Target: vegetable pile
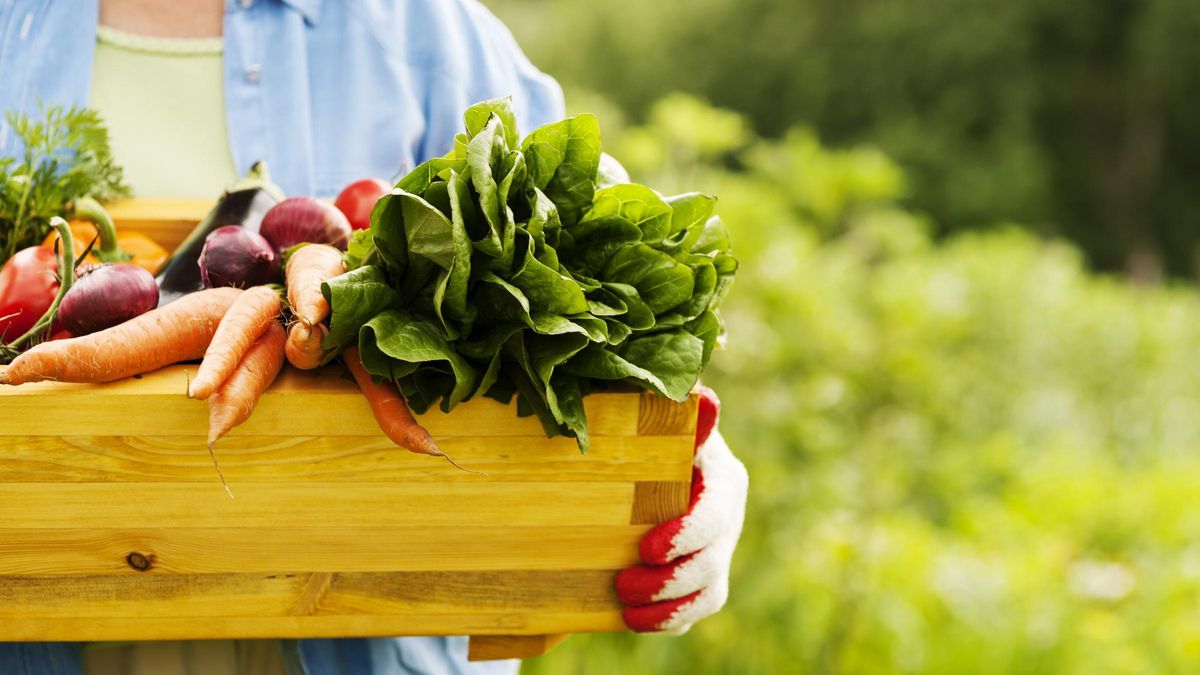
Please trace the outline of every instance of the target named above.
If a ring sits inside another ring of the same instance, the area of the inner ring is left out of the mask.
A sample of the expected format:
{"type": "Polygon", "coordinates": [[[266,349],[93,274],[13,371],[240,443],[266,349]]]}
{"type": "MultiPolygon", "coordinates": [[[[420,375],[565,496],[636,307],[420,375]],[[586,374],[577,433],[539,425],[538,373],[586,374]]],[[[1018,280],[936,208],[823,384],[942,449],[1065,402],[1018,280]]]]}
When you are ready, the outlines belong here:
{"type": "Polygon", "coordinates": [[[112,160],[107,131],[95,111],[77,107],[50,106],[41,110],[42,118],[37,120],[14,112],[7,113],[7,121],[24,148],[20,158],[0,157],[0,263],[8,260],[17,250],[38,244],[51,230],[50,217],[65,215],[69,202],[79,197],[90,196],[102,202],[129,194],[121,168],[112,160]]]}
{"type": "Polygon", "coordinates": [[[377,203],[368,230],[354,232],[347,257],[351,269],[322,287],[333,311],[325,348],[330,351],[356,344],[367,372],[395,382],[414,411],[423,412],[438,402],[445,411],[479,393],[506,402],[517,396],[519,415],[537,414],[547,434],[574,436],[584,452],[590,443],[582,396],[615,381],[626,380],[675,400],[683,400],[697,382],[722,329],[715,312],[737,269],[724,224],[714,214],[715,198],[695,192],[665,198],[642,184],[610,184],[600,176],[601,148],[597,121],[591,114],[572,117],[537,129],[520,141],[508,100],[491,100],[470,107],[452,153],[420,165],[377,203]]]}
{"type": "Polygon", "coordinates": [[[283,199],[261,162],[227,192],[171,256],[135,233],[118,233],[101,205],[82,192],[55,207],[88,221],[72,223],[52,216],[42,246],[21,250],[0,273],[0,334],[20,331],[20,337],[0,346],[0,358],[13,360],[0,374],[0,386],[42,381],[107,382],[181,362],[202,359],[186,394],[210,404],[209,447],[246,419],[286,362],[310,370],[341,356],[388,438],[404,448],[453,462],[411,414],[439,404],[446,411],[479,394],[508,403],[516,396],[518,415],[537,415],[548,436],[573,436],[583,452],[590,446],[583,397],[616,381],[629,382],[677,401],[691,393],[722,332],[716,311],[738,268],[713,197],[696,192],[667,197],[629,180],[601,150],[597,120],[586,114],[541,127],[521,140],[507,99],[472,105],[451,153],[420,165],[389,191],[375,178],[354,182],[332,204],[305,196],[283,199]]]}

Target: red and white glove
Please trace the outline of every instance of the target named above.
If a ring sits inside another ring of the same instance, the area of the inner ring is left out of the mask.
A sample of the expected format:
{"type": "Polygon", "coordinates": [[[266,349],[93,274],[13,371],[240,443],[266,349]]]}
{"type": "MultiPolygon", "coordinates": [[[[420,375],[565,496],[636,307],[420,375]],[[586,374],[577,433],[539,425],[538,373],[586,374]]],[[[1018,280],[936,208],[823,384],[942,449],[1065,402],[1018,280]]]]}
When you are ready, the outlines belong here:
{"type": "Polygon", "coordinates": [[[629,628],[638,632],[685,632],[697,621],[718,612],[727,600],[730,564],[743,524],[748,485],[748,475],[744,466],[731,452],[718,431],[714,434],[719,410],[719,400],[711,389],[701,387],[699,412],[690,504],[687,514],[656,526],[641,540],[640,553],[644,564],[623,570],[617,576],[615,584],[618,596],[624,607],[624,619],[629,628]]]}

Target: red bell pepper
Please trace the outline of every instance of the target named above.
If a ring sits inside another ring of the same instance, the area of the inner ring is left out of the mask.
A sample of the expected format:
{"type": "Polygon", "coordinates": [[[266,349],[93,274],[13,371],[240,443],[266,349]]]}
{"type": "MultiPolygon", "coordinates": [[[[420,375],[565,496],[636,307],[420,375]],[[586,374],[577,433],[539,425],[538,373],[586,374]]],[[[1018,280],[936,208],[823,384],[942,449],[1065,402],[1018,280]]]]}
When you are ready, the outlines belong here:
{"type": "Polygon", "coordinates": [[[0,344],[16,339],[30,330],[50,307],[59,291],[59,260],[52,249],[35,246],[18,251],[0,269],[0,344]]]}

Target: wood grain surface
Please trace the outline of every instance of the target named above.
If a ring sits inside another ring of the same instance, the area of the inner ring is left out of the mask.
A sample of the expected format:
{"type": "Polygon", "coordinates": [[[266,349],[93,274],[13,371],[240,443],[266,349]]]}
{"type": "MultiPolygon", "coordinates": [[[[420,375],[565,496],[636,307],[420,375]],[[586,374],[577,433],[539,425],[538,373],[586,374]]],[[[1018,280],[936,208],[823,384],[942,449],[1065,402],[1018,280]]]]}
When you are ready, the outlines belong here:
{"type": "Polygon", "coordinates": [[[513,658],[528,658],[541,655],[567,638],[571,634],[561,634],[537,635],[510,635],[476,636],[469,640],[468,661],[480,661],[513,658]]]}
{"type": "Polygon", "coordinates": [[[216,446],[235,499],[226,497],[205,448],[206,406],[183,395],[189,366],[176,366],[137,378],[101,386],[53,383],[0,388],[0,610],[0,634],[11,640],[129,640],[471,634],[473,659],[528,657],[543,652],[568,633],[623,629],[611,582],[616,571],[638,561],[637,542],[653,524],[684,512],[689,488],[696,400],[680,404],[632,391],[595,394],[584,402],[593,432],[592,450],[582,455],[570,438],[547,439],[537,423],[488,398],[472,401],[447,414],[434,410],[420,417],[444,450],[481,475],[461,472],[444,461],[399,450],[380,434],[358,390],[334,366],[310,375],[289,370],[263,398],[252,420],[216,446]]]}
{"type": "Polygon", "coordinates": [[[135,230],[149,236],[166,249],[170,251],[175,249],[215,204],[212,200],[151,199],[144,198],[121,200],[105,205],[106,210],[119,228],[135,230]]]}

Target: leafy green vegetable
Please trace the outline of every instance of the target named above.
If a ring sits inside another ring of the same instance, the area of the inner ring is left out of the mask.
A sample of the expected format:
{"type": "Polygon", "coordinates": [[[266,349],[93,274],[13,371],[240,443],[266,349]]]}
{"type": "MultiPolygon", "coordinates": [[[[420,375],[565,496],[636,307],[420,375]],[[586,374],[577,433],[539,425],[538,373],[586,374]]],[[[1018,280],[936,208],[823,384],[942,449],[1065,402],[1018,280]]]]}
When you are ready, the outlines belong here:
{"type": "Polygon", "coordinates": [[[0,264],[18,250],[39,243],[50,231],[50,217],[65,215],[69,202],[76,197],[89,196],[103,202],[129,193],[120,167],[115,164],[110,151],[107,131],[95,111],[78,107],[49,106],[41,110],[41,120],[11,112],[7,113],[6,120],[23,147],[22,156],[0,158],[0,264]]]}
{"type": "Polygon", "coordinates": [[[356,235],[347,258],[351,270],[323,285],[333,313],[327,349],[358,343],[364,367],[375,376],[393,380],[417,413],[439,403],[444,411],[478,394],[508,402],[516,395],[519,415],[536,415],[549,435],[572,435],[585,452],[590,442],[583,397],[613,381],[626,381],[679,401],[688,395],[710,357],[722,327],[715,311],[737,269],[726,229],[712,214],[716,199],[696,192],[667,198],[644,186],[625,183],[601,187],[598,171],[601,153],[598,123],[588,114],[540,127],[520,142],[507,99],[479,102],[465,113],[465,132],[458,135],[451,153],[418,166],[375,206],[369,235],[356,235]]]}

